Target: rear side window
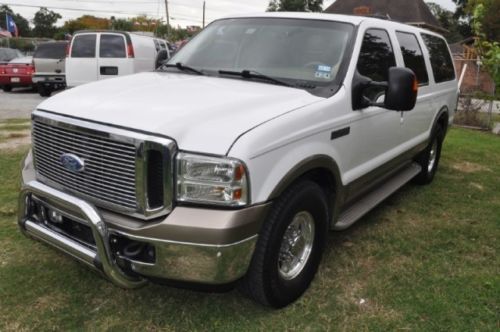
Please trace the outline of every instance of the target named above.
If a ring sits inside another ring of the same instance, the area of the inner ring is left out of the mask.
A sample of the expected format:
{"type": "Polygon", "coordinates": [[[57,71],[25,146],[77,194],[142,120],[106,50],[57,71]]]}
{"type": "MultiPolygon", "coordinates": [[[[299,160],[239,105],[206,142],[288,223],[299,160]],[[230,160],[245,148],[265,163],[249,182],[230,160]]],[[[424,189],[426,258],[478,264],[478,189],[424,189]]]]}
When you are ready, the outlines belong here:
{"type": "Polygon", "coordinates": [[[100,57],[105,58],[126,58],[126,52],[124,37],[120,35],[102,34],[100,38],[100,49],[99,53],[100,57]]]}
{"type": "Polygon", "coordinates": [[[96,34],[85,34],[83,35],[79,35],[75,36],[72,44],[71,51],[71,57],[80,58],[94,58],[96,51],[96,34]]]}
{"type": "Polygon", "coordinates": [[[390,67],[396,66],[396,63],[392,46],[388,34],[385,30],[377,29],[370,29],[365,33],[357,65],[358,72],[362,75],[370,78],[375,81],[388,81],[388,72],[390,67]]]}
{"type": "Polygon", "coordinates": [[[442,39],[438,37],[426,34],[421,34],[425,44],[429,52],[431,65],[436,83],[448,81],[455,79],[455,73],[453,65],[452,59],[448,50],[446,42],[442,39]]]}
{"type": "Polygon", "coordinates": [[[421,48],[415,35],[410,33],[398,32],[396,34],[400,46],[404,61],[406,67],[412,70],[415,74],[420,85],[428,85],[428,75],[426,67],[425,62],[421,48]]]}
{"type": "Polygon", "coordinates": [[[66,48],[66,44],[64,43],[52,43],[48,44],[39,44],[33,56],[34,58],[57,59],[61,59],[65,57],[66,48]]]}

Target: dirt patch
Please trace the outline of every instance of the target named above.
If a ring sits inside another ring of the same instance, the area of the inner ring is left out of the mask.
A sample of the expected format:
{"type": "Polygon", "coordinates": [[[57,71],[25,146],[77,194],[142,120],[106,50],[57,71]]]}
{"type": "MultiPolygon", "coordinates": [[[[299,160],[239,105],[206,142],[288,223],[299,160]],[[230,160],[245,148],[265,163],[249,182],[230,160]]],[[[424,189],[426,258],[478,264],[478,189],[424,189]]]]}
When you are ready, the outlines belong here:
{"type": "Polygon", "coordinates": [[[457,163],[452,166],[455,170],[466,173],[473,173],[483,171],[487,171],[491,172],[491,168],[490,170],[489,168],[479,164],[466,161],[462,161],[464,162],[457,163]]]}
{"type": "Polygon", "coordinates": [[[30,130],[26,130],[22,131],[19,131],[7,133],[5,136],[1,136],[6,140],[0,143],[0,151],[9,150],[15,150],[22,146],[23,146],[31,144],[31,135],[30,130]]]}
{"type": "Polygon", "coordinates": [[[481,191],[484,191],[484,186],[480,184],[473,182],[472,181],[469,185],[472,187],[477,189],[481,191]]]}

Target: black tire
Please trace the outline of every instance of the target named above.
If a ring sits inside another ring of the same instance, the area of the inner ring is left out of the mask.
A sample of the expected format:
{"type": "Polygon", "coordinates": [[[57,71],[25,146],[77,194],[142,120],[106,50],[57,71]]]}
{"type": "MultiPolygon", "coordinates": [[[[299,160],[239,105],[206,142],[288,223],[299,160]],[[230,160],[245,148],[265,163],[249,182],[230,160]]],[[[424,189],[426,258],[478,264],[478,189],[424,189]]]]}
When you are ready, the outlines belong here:
{"type": "Polygon", "coordinates": [[[293,302],[307,290],[317,271],[324,249],[328,232],[328,206],[324,192],[315,182],[303,180],[293,185],[282,194],[273,205],[267,219],[262,227],[248,272],[239,285],[244,294],[261,304],[277,308],[283,307],[293,302]],[[301,268],[295,270],[297,274],[290,278],[283,277],[282,270],[278,265],[280,261],[280,252],[285,233],[289,227],[299,214],[303,216],[311,216],[314,224],[312,247],[301,268]]]}
{"type": "Polygon", "coordinates": [[[12,91],[12,86],[8,85],[4,85],[2,88],[2,89],[4,92],[8,92],[12,91]]]}
{"type": "Polygon", "coordinates": [[[431,137],[429,144],[424,151],[422,151],[416,159],[416,161],[422,168],[421,172],[414,178],[414,182],[418,184],[423,185],[430,184],[433,180],[437,170],[440,158],[443,140],[444,140],[444,132],[441,126],[438,125],[434,131],[431,137]],[[431,161],[434,159],[434,162],[431,161]],[[434,158],[432,157],[434,154],[434,158]]]}
{"type": "Polygon", "coordinates": [[[38,88],[39,95],[43,97],[49,97],[51,95],[52,91],[52,89],[48,87],[42,86],[44,85],[39,85],[38,88]]]}

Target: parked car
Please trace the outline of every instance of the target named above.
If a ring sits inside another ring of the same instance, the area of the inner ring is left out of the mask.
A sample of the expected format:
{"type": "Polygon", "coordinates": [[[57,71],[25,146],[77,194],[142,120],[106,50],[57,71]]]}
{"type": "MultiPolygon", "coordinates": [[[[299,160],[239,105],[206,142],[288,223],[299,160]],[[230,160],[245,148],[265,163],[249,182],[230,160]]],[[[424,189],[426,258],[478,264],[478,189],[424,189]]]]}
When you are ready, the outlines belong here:
{"type": "Polygon", "coordinates": [[[28,57],[21,57],[15,58],[6,64],[0,65],[0,86],[2,86],[3,91],[7,92],[11,91],[13,87],[33,87],[32,74],[34,72],[34,68],[32,62],[32,56],[28,57]]]}
{"type": "MultiPolygon", "coordinates": [[[[432,182],[438,168],[443,141],[456,111],[458,90],[453,63],[445,38],[430,31],[390,21],[364,17],[308,13],[268,13],[215,20],[180,50],[161,70],[93,83],[63,92],[43,102],[33,113],[33,150],[24,161],[19,224],[23,232],[77,258],[121,287],[134,288],[151,281],[172,280],[213,285],[236,283],[248,296],[265,305],[280,308],[298,299],[308,287],[317,272],[330,230],[345,230],[410,180],[423,185],[432,182]]],[[[98,37],[83,35],[91,46],[98,37]]]]}
{"type": "Polygon", "coordinates": [[[75,33],[71,42],[68,57],[66,61],[66,77],[67,85],[71,87],[94,81],[141,72],[154,70],[156,56],[161,47],[161,41],[165,46],[165,42],[156,38],[140,35],[128,32],[110,31],[81,31],[75,33]]]}
{"type": "Polygon", "coordinates": [[[33,62],[35,70],[32,79],[34,84],[36,84],[38,91],[41,96],[50,96],[53,91],[64,89],[66,85],[65,78],[65,70],[66,50],[68,46],[68,41],[59,41],[57,42],[50,42],[42,43],[38,45],[33,56],[33,62]]]}
{"type": "Polygon", "coordinates": [[[19,50],[10,48],[0,48],[0,64],[6,64],[15,58],[23,57],[24,55],[19,50]]]}

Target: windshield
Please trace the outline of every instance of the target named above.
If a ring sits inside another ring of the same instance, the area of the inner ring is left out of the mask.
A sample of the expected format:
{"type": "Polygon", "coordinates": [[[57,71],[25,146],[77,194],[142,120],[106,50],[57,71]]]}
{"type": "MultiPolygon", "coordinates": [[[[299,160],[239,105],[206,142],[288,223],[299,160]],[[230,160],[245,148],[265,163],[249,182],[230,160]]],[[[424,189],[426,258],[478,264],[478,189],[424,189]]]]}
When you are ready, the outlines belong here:
{"type": "Polygon", "coordinates": [[[290,83],[306,82],[314,86],[331,84],[336,78],[353,31],[353,26],[346,23],[316,20],[271,18],[240,18],[220,20],[211,24],[178,52],[169,62],[173,64],[178,63],[206,72],[232,71],[239,72],[246,70],[286,81],[290,83]]]}

